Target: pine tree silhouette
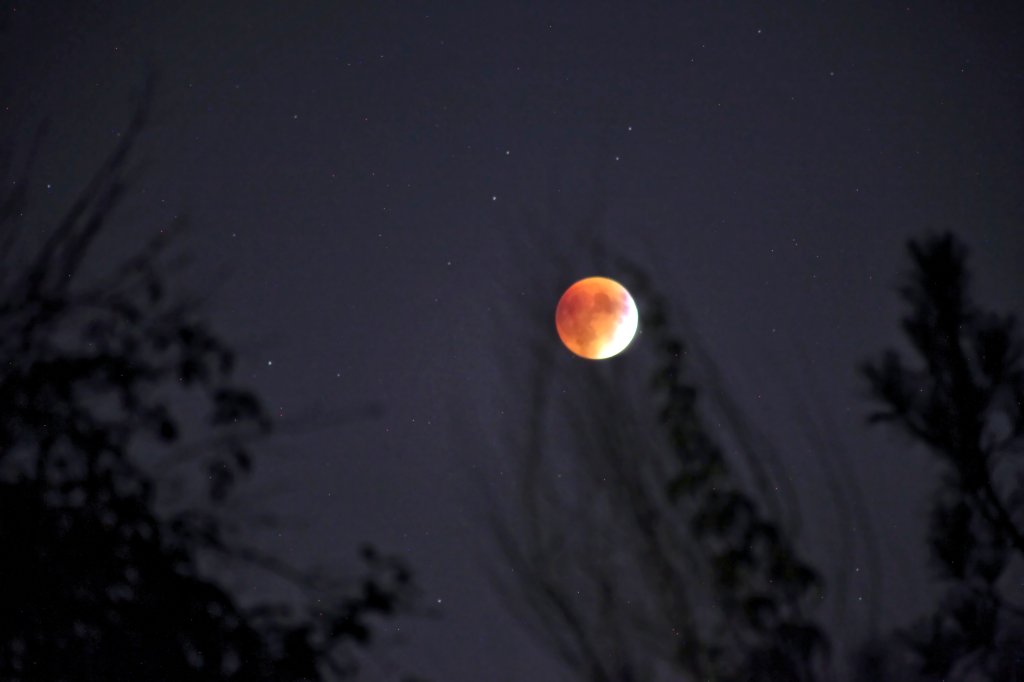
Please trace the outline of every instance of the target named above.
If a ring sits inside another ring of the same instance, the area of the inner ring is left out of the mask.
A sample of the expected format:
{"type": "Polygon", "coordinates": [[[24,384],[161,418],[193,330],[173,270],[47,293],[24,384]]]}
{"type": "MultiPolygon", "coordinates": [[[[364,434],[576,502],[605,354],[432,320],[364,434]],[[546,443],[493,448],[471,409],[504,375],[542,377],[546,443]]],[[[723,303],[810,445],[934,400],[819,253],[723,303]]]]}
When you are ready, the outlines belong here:
{"type": "Polygon", "coordinates": [[[994,681],[1024,674],[1024,610],[1019,596],[1024,556],[1024,349],[1015,318],[986,311],[970,298],[965,247],[950,233],[909,242],[912,267],[899,291],[909,309],[901,324],[913,352],[910,357],[891,349],[862,369],[878,408],[870,417],[872,423],[891,424],[940,461],[943,472],[932,500],[928,545],[937,577],[946,592],[933,614],[902,633],[902,640],[912,649],[924,679],[970,679],[972,673],[994,681]],[[1017,604],[1008,598],[1016,593],[1017,604]]]}

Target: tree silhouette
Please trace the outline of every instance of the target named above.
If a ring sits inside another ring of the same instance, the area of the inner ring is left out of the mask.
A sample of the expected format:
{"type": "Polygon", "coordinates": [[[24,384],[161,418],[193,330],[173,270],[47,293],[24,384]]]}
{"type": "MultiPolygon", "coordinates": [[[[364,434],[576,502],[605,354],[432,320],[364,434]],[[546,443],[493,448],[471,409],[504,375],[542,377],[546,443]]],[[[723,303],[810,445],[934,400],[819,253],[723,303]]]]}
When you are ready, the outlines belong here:
{"type": "Polygon", "coordinates": [[[946,591],[934,612],[901,635],[914,654],[924,679],[971,679],[972,673],[986,679],[1009,679],[1024,672],[1024,611],[1020,604],[1021,562],[1024,558],[1024,377],[1024,347],[1013,317],[994,314],[975,304],[969,294],[965,247],[949,233],[908,243],[913,266],[899,292],[910,309],[901,324],[913,353],[910,358],[891,349],[862,369],[878,407],[870,421],[891,424],[929,451],[941,465],[942,473],[932,501],[928,545],[938,579],[946,591]],[[1019,595],[1015,605],[1006,593],[1019,595]]]}
{"type": "Polygon", "coordinates": [[[0,678],[7,680],[315,680],[350,677],[359,670],[359,652],[371,643],[376,619],[410,610],[415,593],[408,568],[398,559],[364,548],[362,576],[352,585],[303,570],[236,541],[221,513],[222,505],[253,465],[253,445],[272,428],[258,396],[234,380],[235,353],[210,327],[196,302],[171,289],[170,235],[162,233],[117,267],[93,277],[83,275],[91,251],[126,192],[129,158],[148,114],[147,94],[118,145],[57,225],[45,232],[25,225],[30,167],[13,183],[5,183],[0,205],[0,548],[0,678]],[[214,578],[208,565],[258,567],[286,580],[304,596],[303,601],[245,604],[214,578]],[[183,462],[197,465],[177,482],[202,485],[200,502],[181,503],[168,494],[169,466],[183,462]],[[39,247],[31,241],[41,232],[48,237],[39,247]]]}

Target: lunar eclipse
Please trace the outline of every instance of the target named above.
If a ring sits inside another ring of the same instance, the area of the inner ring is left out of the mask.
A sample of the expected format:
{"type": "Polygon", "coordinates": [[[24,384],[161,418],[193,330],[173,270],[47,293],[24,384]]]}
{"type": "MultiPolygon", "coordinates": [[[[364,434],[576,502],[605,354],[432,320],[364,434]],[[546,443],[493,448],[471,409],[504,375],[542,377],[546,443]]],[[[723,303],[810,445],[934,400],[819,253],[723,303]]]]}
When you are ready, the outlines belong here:
{"type": "Polygon", "coordinates": [[[577,356],[594,360],[610,358],[620,353],[628,346],[635,334],[638,324],[638,313],[634,300],[626,288],[614,280],[603,277],[589,277],[576,282],[565,291],[558,303],[555,316],[556,329],[564,345],[577,356]]]}

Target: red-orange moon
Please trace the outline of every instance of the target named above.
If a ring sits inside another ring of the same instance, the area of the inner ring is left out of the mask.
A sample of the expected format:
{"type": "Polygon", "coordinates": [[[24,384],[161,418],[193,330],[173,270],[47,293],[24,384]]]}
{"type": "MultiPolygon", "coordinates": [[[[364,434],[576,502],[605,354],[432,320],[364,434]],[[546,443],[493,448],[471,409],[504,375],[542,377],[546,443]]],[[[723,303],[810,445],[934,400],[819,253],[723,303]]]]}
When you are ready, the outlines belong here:
{"type": "Polygon", "coordinates": [[[634,300],[625,287],[612,279],[601,277],[589,277],[576,282],[565,291],[558,303],[555,316],[556,329],[564,345],[578,356],[589,359],[605,359],[621,353],[630,343],[638,327],[638,313],[634,300]]]}

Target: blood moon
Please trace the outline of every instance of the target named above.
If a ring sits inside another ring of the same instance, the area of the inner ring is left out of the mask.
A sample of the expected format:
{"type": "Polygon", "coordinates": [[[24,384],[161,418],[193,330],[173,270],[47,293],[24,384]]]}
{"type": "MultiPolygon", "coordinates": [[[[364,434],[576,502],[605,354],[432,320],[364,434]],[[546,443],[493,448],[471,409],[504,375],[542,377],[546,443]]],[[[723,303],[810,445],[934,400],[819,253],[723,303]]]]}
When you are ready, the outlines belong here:
{"type": "Polygon", "coordinates": [[[556,329],[564,345],[575,354],[586,359],[605,359],[620,353],[628,346],[635,334],[638,324],[638,312],[634,301],[627,289],[614,280],[603,277],[590,277],[578,281],[569,287],[558,302],[555,315],[556,329]]]}

